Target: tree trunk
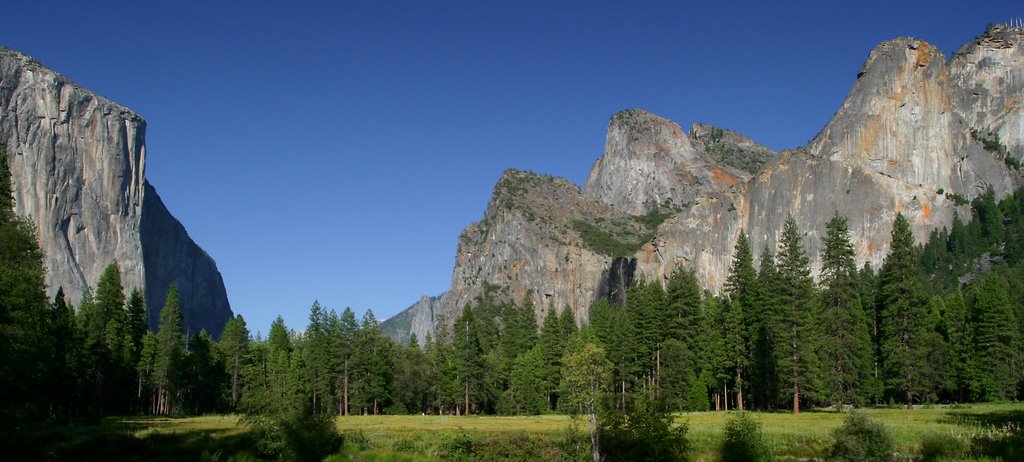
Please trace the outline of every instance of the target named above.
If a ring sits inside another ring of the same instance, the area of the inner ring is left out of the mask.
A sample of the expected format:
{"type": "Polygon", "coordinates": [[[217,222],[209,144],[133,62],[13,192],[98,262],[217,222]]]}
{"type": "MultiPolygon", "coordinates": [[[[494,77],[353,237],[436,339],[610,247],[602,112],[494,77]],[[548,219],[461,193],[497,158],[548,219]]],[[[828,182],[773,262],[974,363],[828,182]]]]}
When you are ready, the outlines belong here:
{"type": "Polygon", "coordinates": [[[599,448],[599,436],[597,430],[596,414],[592,411],[588,416],[589,425],[591,441],[591,454],[593,462],[601,462],[601,458],[599,448]]]}
{"type": "Polygon", "coordinates": [[[793,414],[795,415],[799,414],[800,410],[799,395],[800,397],[799,389],[799,385],[794,384],[793,407],[793,414]]]}
{"type": "Polygon", "coordinates": [[[348,364],[348,360],[346,360],[345,365],[345,369],[343,381],[343,416],[349,416],[349,379],[348,364]]]}
{"type": "Polygon", "coordinates": [[[736,400],[737,404],[736,406],[738,410],[743,411],[744,409],[743,394],[741,373],[737,370],[736,381],[736,400]]]}
{"type": "Polygon", "coordinates": [[[713,394],[715,405],[715,411],[717,412],[721,410],[721,402],[719,393],[716,390],[713,394]]]}
{"type": "Polygon", "coordinates": [[[234,364],[232,372],[232,407],[234,410],[237,406],[238,388],[238,381],[239,359],[237,353],[234,358],[234,364]]]}
{"type": "Polygon", "coordinates": [[[469,415],[469,411],[470,407],[469,405],[470,395],[470,391],[469,382],[467,381],[465,385],[465,415],[469,415]]]}
{"type": "Polygon", "coordinates": [[[909,388],[906,393],[907,399],[907,404],[906,409],[908,410],[912,410],[913,406],[912,402],[913,396],[912,392],[909,388]]]}

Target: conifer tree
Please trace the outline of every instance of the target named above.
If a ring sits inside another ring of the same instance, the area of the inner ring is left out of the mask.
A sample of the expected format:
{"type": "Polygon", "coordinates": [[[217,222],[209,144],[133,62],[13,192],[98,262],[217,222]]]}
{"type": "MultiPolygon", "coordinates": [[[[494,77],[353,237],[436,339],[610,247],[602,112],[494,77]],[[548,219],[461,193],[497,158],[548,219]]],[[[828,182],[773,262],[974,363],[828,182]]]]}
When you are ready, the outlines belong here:
{"type": "Polygon", "coordinates": [[[926,365],[926,339],[930,329],[928,299],[923,289],[913,237],[906,219],[902,214],[897,214],[893,225],[891,246],[879,276],[878,301],[880,305],[880,347],[883,375],[889,389],[904,396],[908,410],[912,408],[915,395],[921,395],[927,388],[923,376],[926,365]]]}
{"type": "Polygon", "coordinates": [[[792,214],[786,219],[780,240],[780,246],[778,256],[778,272],[775,291],[778,296],[779,310],[775,324],[777,330],[774,350],[777,355],[779,376],[783,383],[782,388],[792,399],[792,407],[794,414],[799,413],[801,398],[811,395],[810,390],[817,366],[815,351],[818,331],[813,318],[814,285],[808,265],[808,258],[803,250],[802,235],[792,214]]]}
{"type": "Polygon", "coordinates": [[[968,314],[963,295],[959,290],[948,296],[944,304],[945,308],[942,320],[949,349],[948,374],[955,399],[960,402],[966,401],[970,379],[973,375],[971,363],[972,359],[971,350],[973,342],[968,323],[968,314]]]}
{"type": "Polygon", "coordinates": [[[249,332],[244,319],[240,313],[228,320],[224,327],[218,347],[225,362],[226,369],[229,376],[230,392],[230,405],[233,410],[239,406],[240,397],[242,374],[249,351],[250,345],[249,332]]]}
{"type": "Polygon", "coordinates": [[[60,420],[69,419],[80,410],[81,369],[80,354],[83,347],[73,309],[66,302],[63,288],[59,288],[50,307],[49,335],[53,342],[52,355],[46,368],[49,372],[47,392],[49,401],[50,417],[60,420]]]}
{"type": "Polygon", "coordinates": [[[721,410],[723,403],[725,384],[732,376],[727,369],[726,351],[724,329],[724,314],[717,297],[705,297],[704,302],[704,307],[701,312],[700,333],[698,337],[698,362],[702,382],[712,390],[711,394],[715,411],[721,410]]]}
{"type": "Polygon", "coordinates": [[[670,318],[667,337],[676,339],[682,342],[688,351],[695,351],[695,343],[701,308],[701,290],[694,271],[679,266],[671,274],[667,288],[667,312],[670,318]]]}
{"type": "Polygon", "coordinates": [[[126,302],[126,316],[128,331],[132,353],[129,363],[133,367],[138,361],[142,346],[143,339],[148,331],[145,300],[142,294],[137,288],[133,288],[126,302]]]}
{"type": "Polygon", "coordinates": [[[820,278],[820,313],[818,317],[822,332],[819,354],[822,364],[819,378],[822,383],[820,398],[832,402],[840,412],[843,404],[859,404],[863,398],[862,387],[868,379],[871,366],[871,344],[867,321],[860,301],[859,276],[856,267],[854,249],[850,239],[847,219],[836,214],[826,224],[827,234],[823,239],[822,266],[820,278]]]}
{"type": "Polygon", "coordinates": [[[350,363],[353,353],[355,336],[358,330],[358,324],[356,320],[354,312],[348,307],[346,307],[339,319],[336,329],[336,334],[339,339],[339,350],[341,370],[340,383],[339,415],[348,416],[350,412],[349,403],[350,393],[351,371],[350,363]]]}
{"type": "Polygon", "coordinates": [[[1016,388],[1020,379],[1020,334],[1017,321],[1009,296],[1008,287],[1004,279],[993,273],[988,273],[972,284],[970,290],[970,316],[973,327],[973,347],[971,364],[975,366],[971,377],[970,386],[973,398],[981,400],[1008,400],[1016,397],[1016,388]]]}
{"type": "Polygon", "coordinates": [[[154,380],[157,391],[157,403],[155,407],[157,414],[171,414],[178,411],[180,404],[185,344],[183,333],[183,320],[180,309],[180,299],[177,284],[172,284],[168,291],[165,305],[161,311],[159,327],[156,338],[156,355],[154,367],[154,380]]]}
{"type": "Polygon", "coordinates": [[[453,342],[457,375],[463,391],[462,414],[467,415],[473,411],[476,397],[474,393],[481,388],[484,364],[483,353],[476,327],[476,321],[473,308],[467,305],[462,314],[457,320],[454,327],[453,342]]]}
{"type": "Polygon", "coordinates": [[[759,268],[749,316],[751,333],[750,345],[751,355],[751,390],[756,405],[762,409],[772,408],[779,394],[779,381],[776,356],[774,351],[778,329],[777,324],[781,312],[776,291],[778,274],[776,269],[774,253],[766,243],[760,254],[759,268]]]}
{"type": "Polygon", "coordinates": [[[537,414],[547,409],[547,403],[544,372],[545,368],[544,353],[540,345],[536,345],[515,358],[511,372],[508,390],[514,404],[514,411],[517,415],[522,413],[531,414],[537,414]]]}
{"type": "MultiPolygon", "coordinates": [[[[746,385],[744,381],[749,367],[749,356],[746,318],[743,305],[737,300],[732,300],[724,303],[725,312],[723,317],[724,323],[723,327],[724,333],[724,356],[727,368],[731,377],[736,400],[734,401],[736,410],[744,410],[743,390],[746,385]]],[[[724,398],[728,400],[728,394],[724,398]]]]}

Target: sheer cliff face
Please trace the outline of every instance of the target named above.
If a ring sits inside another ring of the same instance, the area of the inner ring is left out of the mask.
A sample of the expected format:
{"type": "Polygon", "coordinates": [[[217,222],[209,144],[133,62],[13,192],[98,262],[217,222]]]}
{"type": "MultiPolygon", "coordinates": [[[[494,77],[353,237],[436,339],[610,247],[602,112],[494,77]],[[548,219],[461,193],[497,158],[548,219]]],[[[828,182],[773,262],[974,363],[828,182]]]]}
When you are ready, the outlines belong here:
{"type": "Polygon", "coordinates": [[[608,128],[604,155],[594,163],[584,187],[585,194],[627,213],[639,215],[649,212],[653,207],[662,205],[681,206],[708,192],[725,190],[748,179],[749,175],[733,168],[716,164],[695,146],[678,125],[671,121],[641,110],[628,110],[614,114],[608,128]]]}
{"type": "Polygon", "coordinates": [[[997,27],[978,38],[962,46],[954,55],[949,65],[950,77],[954,85],[952,101],[958,113],[969,127],[975,128],[984,134],[995,133],[1009,149],[1011,154],[1018,158],[1024,157],[1024,52],[1020,51],[1024,43],[1024,32],[1019,28],[997,27]]]}
{"type": "Polygon", "coordinates": [[[144,289],[149,310],[150,326],[154,327],[170,281],[179,281],[186,322],[193,332],[203,327],[217,335],[231,312],[221,279],[212,260],[189,237],[182,227],[165,209],[155,191],[145,182],[145,122],[139,115],[85,89],[20,53],[4,49],[0,51],[0,142],[5,144],[12,173],[17,213],[33,218],[46,257],[47,283],[51,295],[62,286],[70,301],[76,303],[88,286],[94,287],[107,264],[116,259],[121,268],[125,287],[144,289]]]}
{"type": "Polygon", "coordinates": [[[953,193],[972,199],[991,186],[1001,197],[1022,184],[1022,173],[1009,169],[1000,154],[986,151],[970,132],[997,133],[1012,155],[1021,158],[1024,133],[1024,58],[1021,29],[998,28],[960,49],[947,65],[944,54],[924,41],[902,38],[882,43],[871,52],[847,98],[832,119],[806,148],[778,155],[763,152],[753,141],[736,133],[697,124],[688,136],[673,122],[639,110],[624,111],[611,118],[604,155],[594,163],[582,194],[564,180],[544,178],[543,184],[560,185],[565,192],[559,195],[536,184],[523,184],[521,195],[550,197],[548,209],[560,225],[536,219],[501,200],[501,180],[482,222],[468,227],[461,238],[451,289],[434,312],[438,320],[469,302],[485,283],[506,286],[517,301],[533,288],[536,299],[568,303],[582,322],[598,290],[612,259],[588,249],[565,221],[599,212],[607,219],[620,219],[614,214],[643,215],[657,205],[668,204],[673,214],[658,227],[654,237],[635,253],[637,271],[649,281],[664,281],[677,266],[693,269],[706,289],[717,291],[724,285],[735,241],[740,232],[749,233],[755,254],[766,246],[774,251],[786,216],[792,214],[805,234],[804,243],[815,275],[820,265],[819,254],[827,220],[837,213],[848,218],[859,264],[880,265],[888,251],[892,223],[897,213],[906,215],[919,242],[932,230],[950,224],[956,211],[965,217],[969,210],[952,202],[953,193]],[[738,154],[740,158],[722,158],[722,154],[738,154]]]}

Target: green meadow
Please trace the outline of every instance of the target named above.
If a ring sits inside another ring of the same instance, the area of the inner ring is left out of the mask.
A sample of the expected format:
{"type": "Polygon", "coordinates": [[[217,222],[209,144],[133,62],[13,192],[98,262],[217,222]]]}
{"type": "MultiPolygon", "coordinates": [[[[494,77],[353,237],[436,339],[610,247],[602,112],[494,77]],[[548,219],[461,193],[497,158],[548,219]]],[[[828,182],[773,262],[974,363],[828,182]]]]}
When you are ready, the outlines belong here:
{"type": "MultiPolygon", "coordinates": [[[[510,417],[484,416],[354,416],[337,418],[337,426],[346,441],[341,453],[327,460],[564,460],[586,437],[583,423],[578,423],[576,435],[571,434],[572,418],[562,415],[510,417]]],[[[109,418],[96,425],[60,426],[31,426],[3,435],[3,460],[256,460],[252,437],[236,415],[221,415],[183,418],[109,418]]],[[[921,446],[925,440],[952,442],[959,451],[939,460],[1015,460],[1021,453],[1024,403],[1005,403],[958,406],[920,406],[913,410],[879,408],[862,410],[869,418],[883,424],[894,441],[897,451],[896,460],[919,460],[928,449],[921,446]]],[[[772,453],[782,460],[822,460],[827,452],[833,429],[840,426],[847,414],[811,410],[795,416],[788,413],[754,413],[772,453]]],[[[725,422],[732,413],[721,412],[680,413],[675,420],[689,427],[690,460],[718,461],[717,450],[723,437],[725,422]]]]}

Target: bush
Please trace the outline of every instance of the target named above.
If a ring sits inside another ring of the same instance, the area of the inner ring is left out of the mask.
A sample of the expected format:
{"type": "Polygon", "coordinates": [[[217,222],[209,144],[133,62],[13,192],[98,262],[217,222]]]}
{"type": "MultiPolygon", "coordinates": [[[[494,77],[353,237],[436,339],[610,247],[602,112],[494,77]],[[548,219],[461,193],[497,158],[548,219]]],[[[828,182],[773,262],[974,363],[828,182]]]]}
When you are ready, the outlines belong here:
{"type": "Polygon", "coordinates": [[[769,461],[773,460],[771,453],[763,437],[760,422],[756,421],[749,412],[739,412],[727,420],[725,428],[725,436],[720,449],[720,453],[723,461],[728,462],[769,461]]]}
{"type": "Polygon", "coordinates": [[[834,441],[829,454],[829,460],[846,461],[887,461],[892,459],[894,451],[894,446],[891,438],[883,425],[869,420],[864,414],[854,413],[846,418],[843,425],[832,432],[834,441]]]}
{"type": "Polygon", "coordinates": [[[938,434],[928,434],[922,440],[920,454],[923,461],[930,461],[944,459],[956,459],[963,458],[966,454],[967,448],[965,443],[959,439],[950,435],[938,434]]]}
{"type": "Polygon", "coordinates": [[[649,397],[641,396],[635,403],[628,414],[617,412],[608,412],[600,424],[599,435],[600,449],[606,460],[613,461],[658,460],[683,460],[690,449],[686,435],[688,429],[686,425],[675,425],[673,416],[665,410],[665,406],[649,397]]]}
{"type": "Polygon", "coordinates": [[[256,442],[256,447],[263,455],[291,461],[319,461],[340,449],[344,440],[337,431],[333,418],[326,415],[314,415],[307,411],[305,412],[295,412],[281,416],[249,416],[244,420],[249,424],[256,442]]]}

